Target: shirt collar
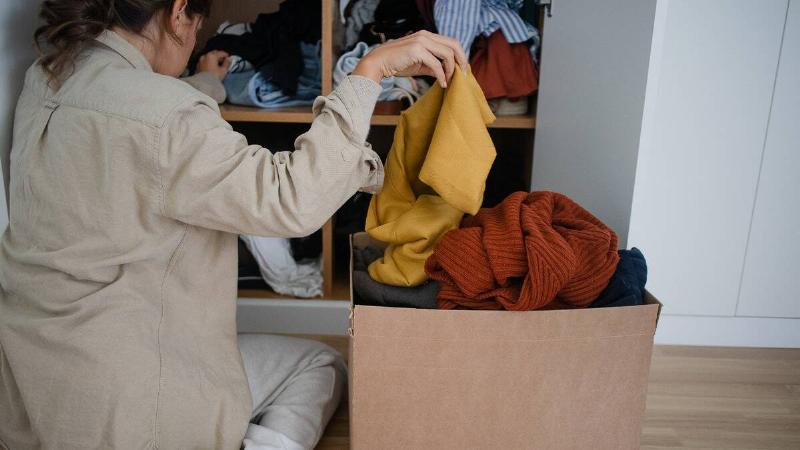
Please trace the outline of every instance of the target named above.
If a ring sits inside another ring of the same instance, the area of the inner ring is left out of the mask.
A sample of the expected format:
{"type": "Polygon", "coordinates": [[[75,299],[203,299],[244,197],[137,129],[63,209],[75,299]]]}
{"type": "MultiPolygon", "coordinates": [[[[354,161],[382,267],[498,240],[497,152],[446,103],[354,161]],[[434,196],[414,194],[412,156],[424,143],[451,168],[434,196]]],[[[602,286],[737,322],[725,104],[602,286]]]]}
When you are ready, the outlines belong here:
{"type": "Polygon", "coordinates": [[[132,66],[137,69],[151,71],[153,70],[150,64],[143,54],[123,37],[119,34],[109,29],[103,31],[100,35],[94,38],[99,42],[108,47],[120,55],[132,66]]]}

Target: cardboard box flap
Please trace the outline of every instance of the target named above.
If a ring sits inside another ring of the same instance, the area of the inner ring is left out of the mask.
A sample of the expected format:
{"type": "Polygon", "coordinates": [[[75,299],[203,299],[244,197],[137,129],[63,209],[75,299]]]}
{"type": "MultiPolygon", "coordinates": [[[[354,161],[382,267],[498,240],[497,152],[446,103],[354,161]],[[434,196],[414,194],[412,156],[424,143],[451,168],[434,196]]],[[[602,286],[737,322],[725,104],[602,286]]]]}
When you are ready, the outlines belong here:
{"type": "Polygon", "coordinates": [[[519,341],[573,339],[581,339],[654,334],[659,304],[643,305],[645,306],[564,310],[530,311],[515,312],[501,311],[448,310],[433,310],[356,305],[353,320],[353,336],[387,336],[425,339],[476,340],[494,339],[519,341]]]}
{"type": "Polygon", "coordinates": [[[657,306],[657,314],[655,320],[655,326],[657,326],[658,321],[663,305],[658,299],[645,289],[644,300],[645,305],[653,305],[657,306]]]}

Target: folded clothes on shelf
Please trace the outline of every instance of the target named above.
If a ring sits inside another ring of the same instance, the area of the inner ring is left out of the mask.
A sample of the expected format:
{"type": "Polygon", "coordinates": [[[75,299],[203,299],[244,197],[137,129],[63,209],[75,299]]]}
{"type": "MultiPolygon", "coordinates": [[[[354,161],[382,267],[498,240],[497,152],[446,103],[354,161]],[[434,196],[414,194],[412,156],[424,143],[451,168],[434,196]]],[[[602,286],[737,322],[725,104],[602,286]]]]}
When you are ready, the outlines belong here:
{"type": "Polygon", "coordinates": [[[279,10],[272,13],[259,14],[253,24],[225,24],[227,28],[223,28],[207,42],[200,54],[213,50],[222,50],[246,60],[268,81],[288,96],[292,96],[299,89],[300,79],[304,70],[304,57],[300,43],[313,44],[321,39],[321,10],[319,0],[287,0],[280,3],[279,10]]]}
{"type": "Polygon", "coordinates": [[[470,60],[473,72],[487,99],[506,98],[512,100],[528,96],[538,89],[539,74],[529,54],[525,44],[512,44],[508,42],[502,32],[496,31],[487,38],[481,37],[477,39],[474,48],[474,52],[470,60]],[[514,71],[509,71],[508,67],[514,67],[514,71]]]}
{"type": "Polygon", "coordinates": [[[295,261],[292,255],[289,240],[284,238],[241,235],[240,238],[257,262],[264,281],[276,292],[280,294],[298,297],[314,297],[322,295],[323,278],[320,258],[299,262],[295,261]]]}
{"type": "Polygon", "coordinates": [[[381,0],[341,0],[339,4],[340,6],[340,14],[342,22],[345,26],[344,29],[345,49],[351,49],[359,40],[359,36],[364,25],[373,23],[375,11],[381,0]]]}
{"type": "MultiPolygon", "coordinates": [[[[303,69],[297,81],[296,94],[288,95],[276,84],[264,76],[264,70],[258,71],[252,68],[229,72],[223,81],[229,102],[235,104],[268,108],[292,106],[311,105],[316,97],[321,94],[320,41],[313,44],[301,42],[300,47],[303,60],[303,69]]],[[[282,70],[278,67],[273,67],[271,73],[278,73],[282,70]]]]}
{"type": "MultiPolygon", "coordinates": [[[[438,33],[457,39],[470,57],[470,62],[475,76],[488,99],[508,98],[512,100],[529,95],[537,90],[539,76],[535,61],[540,39],[538,31],[529,20],[534,20],[530,12],[535,10],[530,4],[530,0],[437,0],[432,8],[438,33]],[[524,12],[527,21],[520,16],[520,12],[524,12]]],[[[499,115],[523,114],[527,112],[527,101],[523,104],[496,104],[493,110],[499,115]]]]}
{"type": "Polygon", "coordinates": [[[400,38],[425,28],[421,16],[414,1],[406,0],[381,0],[374,11],[374,21],[370,23],[365,23],[359,33],[358,40],[370,45],[383,43],[389,40],[400,38]]]}
{"type": "Polygon", "coordinates": [[[496,98],[488,100],[488,102],[493,113],[497,116],[523,115],[528,113],[529,107],[529,102],[527,97],[523,97],[515,99],[501,98],[496,98]]]}
{"type": "Polygon", "coordinates": [[[468,56],[473,42],[480,34],[487,37],[500,29],[509,43],[515,43],[530,42],[531,55],[539,43],[539,37],[538,30],[531,24],[523,20],[518,13],[516,5],[512,8],[507,0],[436,0],[433,11],[437,31],[441,34],[455,38],[460,42],[468,56]]]}

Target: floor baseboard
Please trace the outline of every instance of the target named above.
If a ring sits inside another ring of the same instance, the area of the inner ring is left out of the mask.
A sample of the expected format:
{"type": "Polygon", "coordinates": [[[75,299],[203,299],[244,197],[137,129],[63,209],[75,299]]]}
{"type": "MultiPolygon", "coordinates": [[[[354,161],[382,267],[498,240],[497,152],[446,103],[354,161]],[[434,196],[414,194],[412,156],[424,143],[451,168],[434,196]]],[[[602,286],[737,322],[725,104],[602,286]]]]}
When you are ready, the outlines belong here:
{"type": "Polygon", "coordinates": [[[794,348],[800,348],[800,319],[787,318],[723,317],[695,316],[686,316],[662,314],[659,319],[655,340],[657,344],[706,346],[794,348]]]}

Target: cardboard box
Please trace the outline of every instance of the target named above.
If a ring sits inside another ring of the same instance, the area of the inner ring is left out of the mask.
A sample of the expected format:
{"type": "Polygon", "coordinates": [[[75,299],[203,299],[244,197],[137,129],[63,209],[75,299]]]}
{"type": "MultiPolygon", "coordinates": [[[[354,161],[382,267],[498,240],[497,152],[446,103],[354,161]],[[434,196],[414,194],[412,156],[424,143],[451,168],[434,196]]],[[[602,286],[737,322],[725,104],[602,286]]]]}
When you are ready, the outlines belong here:
{"type": "MultiPolygon", "coordinates": [[[[351,449],[639,449],[653,339],[661,303],[648,293],[643,306],[522,312],[457,310],[430,310],[359,305],[351,300],[349,379],[351,449]]],[[[351,236],[351,247],[384,246],[363,232],[351,236]]]]}

